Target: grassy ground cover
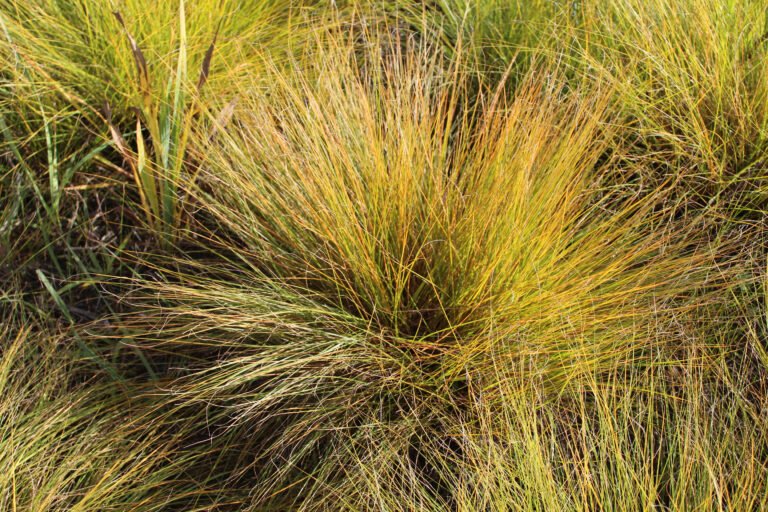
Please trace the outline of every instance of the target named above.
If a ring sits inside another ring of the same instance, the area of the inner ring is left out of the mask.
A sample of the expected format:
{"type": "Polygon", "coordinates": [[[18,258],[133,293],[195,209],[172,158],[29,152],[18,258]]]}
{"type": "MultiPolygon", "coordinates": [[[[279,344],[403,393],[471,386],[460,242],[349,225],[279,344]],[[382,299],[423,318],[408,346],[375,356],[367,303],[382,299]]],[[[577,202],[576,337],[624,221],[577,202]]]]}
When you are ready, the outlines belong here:
{"type": "Polygon", "coordinates": [[[0,468],[0,510],[502,511],[513,510],[763,510],[768,504],[768,16],[761,0],[611,0],[607,1],[387,0],[310,1],[148,0],[0,0],[0,468]]]}

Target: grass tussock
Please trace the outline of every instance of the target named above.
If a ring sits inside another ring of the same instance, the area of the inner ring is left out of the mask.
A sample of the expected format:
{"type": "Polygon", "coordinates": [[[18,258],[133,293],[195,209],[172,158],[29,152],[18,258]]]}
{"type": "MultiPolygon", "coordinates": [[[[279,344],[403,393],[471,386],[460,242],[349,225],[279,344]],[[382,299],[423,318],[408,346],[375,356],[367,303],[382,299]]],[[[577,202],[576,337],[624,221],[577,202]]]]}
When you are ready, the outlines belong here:
{"type": "Polygon", "coordinates": [[[142,0],[80,2],[0,0],[0,468],[0,510],[495,511],[522,510],[759,510],[768,507],[766,225],[766,18],[758,1],[542,2],[457,1],[289,2],[180,1],[159,7],[142,0]]]}

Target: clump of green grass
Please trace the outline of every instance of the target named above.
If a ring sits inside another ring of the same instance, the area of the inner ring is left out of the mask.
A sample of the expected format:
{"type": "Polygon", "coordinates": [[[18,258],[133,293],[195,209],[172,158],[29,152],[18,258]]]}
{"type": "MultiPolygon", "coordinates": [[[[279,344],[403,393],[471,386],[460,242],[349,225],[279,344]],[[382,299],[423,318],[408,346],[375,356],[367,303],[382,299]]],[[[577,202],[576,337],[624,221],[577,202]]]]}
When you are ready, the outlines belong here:
{"type": "MultiPolygon", "coordinates": [[[[685,231],[668,218],[662,186],[651,196],[628,195],[620,185],[600,186],[625,163],[609,107],[612,90],[594,86],[567,90],[556,69],[534,69],[508,101],[502,92],[472,99],[462,95],[471,76],[449,65],[438,50],[368,33],[364,50],[345,37],[315,46],[298,74],[272,69],[269,89],[262,93],[246,84],[231,120],[197,143],[201,165],[199,187],[189,191],[199,205],[201,222],[214,226],[207,243],[220,255],[214,261],[178,259],[158,283],[142,282],[141,315],[122,320],[137,346],[167,360],[178,380],[171,388],[181,407],[215,406],[208,419],[236,469],[222,481],[225,488],[244,488],[253,509],[268,507],[303,510],[342,509],[418,510],[477,509],[494,501],[535,505],[502,482],[517,479],[541,500],[549,487],[564,487],[540,506],[570,503],[573,499],[549,466],[567,464],[564,453],[536,461],[527,475],[503,464],[497,477],[464,450],[478,449],[471,435],[485,421],[476,408],[509,422],[510,436],[531,413],[522,407],[530,393],[553,415],[565,402],[592,408],[584,387],[593,385],[607,401],[613,393],[651,402],[660,391],[637,391],[636,367],[653,372],[688,360],[686,336],[676,331],[692,309],[720,304],[725,276],[711,276],[712,249],[694,235],[706,219],[693,219],[685,231]],[[473,476],[489,487],[486,495],[471,494],[473,476]]],[[[702,358],[722,354],[720,342],[696,340],[702,358]]],[[[646,477],[656,482],[678,471],[660,469],[646,477]]],[[[485,433],[488,443],[498,434],[495,427],[485,433]]],[[[594,497],[581,497],[587,510],[594,497]]],[[[541,425],[528,423],[532,436],[541,425]]]]}
{"type": "Polygon", "coordinates": [[[107,106],[111,134],[118,150],[129,164],[137,185],[143,210],[154,232],[162,234],[162,242],[171,242],[180,223],[180,206],[178,202],[178,185],[181,179],[187,143],[197,109],[197,98],[207,80],[218,34],[218,28],[214,35],[201,66],[195,90],[190,92],[191,84],[187,76],[187,47],[185,1],[179,4],[179,52],[175,75],[170,78],[165,94],[157,100],[153,99],[147,62],[138,44],[127,28],[121,14],[116,11],[115,16],[125,31],[130,43],[136,65],[142,100],[136,127],[136,151],[129,150],[122,135],[111,121],[111,108],[107,106]],[[145,141],[144,129],[151,146],[145,141]]]}
{"type": "Polygon", "coordinates": [[[204,84],[214,97],[227,97],[226,86],[245,77],[258,75],[262,47],[272,47],[275,55],[281,51],[290,52],[290,42],[301,38],[302,28],[290,21],[294,6],[272,0],[244,5],[238,2],[189,2],[182,0],[161,6],[142,0],[123,2],[117,7],[107,0],[94,2],[46,0],[27,2],[8,0],[1,4],[3,37],[0,45],[9,58],[3,64],[2,72],[12,86],[11,99],[19,104],[20,116],[14,122],[27,119],[34,124],[47,124],[45,111],[57,104],[68,110],[77,122],[69,131],[81,137],[94,133],[102,137],[109,125],[109,136],[123,160],[121,167],[134,178],[145,219],[162,242],[170,242],[181,223],[178,196],[189,133],[193,128],[200,92],[204,84]],[[46,108],[40,112],[36,103],[42,103],[46,108]],[[213,59],[214,49],[222,58],[213,59]]]}
{"type": "MultiPolygon", "coordinates": [[[[585,307],[584,323],[569,325],[581,335],[606,326],[598,314],[622,303],[621,323],[645,315],[651,297],[666,304],[698,287],[695,268],[710,256],[706,247],[697,248],[695,239],[680,241],[655,199],[631,200],[609,190],[592,189],[604,175],[616,172],[613,159],[604,159],[615,133],[606,110],[608,93],[599,89],[565,92],[555,73],[533,72],[508,103],[498,94],[481,101],[479,122],[461,101],[461,70],[443,69],[429,51],[392,50],[393,57],[377,70],[360,77],[352,51],[342,47],[325,53],[311,83],[300,77],[276,76],[268,96],[243,96],[236,126],[203,148],[206,164],[201,175],[205,186],[201,201],[219,225],[229,227],[264,272],[310,289],[395,336],[413,337],[428,346],[441,340],[454,340],[460,345],[495,326],[501,338],[512,334],[497,326],[511,325],[515,331],[536,318],[553,320],[553,338],[560,339],[565,329],[555,317],[575,319],[585,307]]],[[[490,347],[475,347],[480,354],[490,347]]]]}

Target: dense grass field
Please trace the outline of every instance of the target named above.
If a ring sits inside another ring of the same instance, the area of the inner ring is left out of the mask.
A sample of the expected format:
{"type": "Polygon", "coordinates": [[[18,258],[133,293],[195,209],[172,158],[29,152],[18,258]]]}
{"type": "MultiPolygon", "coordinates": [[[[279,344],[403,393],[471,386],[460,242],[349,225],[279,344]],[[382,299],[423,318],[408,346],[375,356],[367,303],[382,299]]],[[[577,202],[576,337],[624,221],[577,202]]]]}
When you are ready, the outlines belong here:
{"type": "Polygon", "coordinates": [[[762,0],[0,0],[0,512],[78,511],[730,511],[768,510],[768,4],[762,0]]]}

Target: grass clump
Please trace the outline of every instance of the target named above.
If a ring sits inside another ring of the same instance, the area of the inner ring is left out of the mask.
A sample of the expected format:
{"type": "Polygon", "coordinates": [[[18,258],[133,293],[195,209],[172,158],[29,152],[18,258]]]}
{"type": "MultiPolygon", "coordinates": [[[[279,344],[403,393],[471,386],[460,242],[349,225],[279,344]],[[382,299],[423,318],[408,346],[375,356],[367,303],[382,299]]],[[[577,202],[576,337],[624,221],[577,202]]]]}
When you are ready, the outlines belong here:
{"type": "Polygon", "coordinates": [[[73,121],[66,130],[71,135],[77,134],[76,144],[84,144],[83,138],[91,139],[85,153],[93,148],[93,136],[102,141],[109,126],[109,137],[123,161],[115,160],[122,172],[133,176],[144,216],[152,231],[168,243],[180,225],[180,206],[177,201],[187,143],[203,84],[213,97],[227,97],[226,86],[234,81],[259,74],[259,56],[265,46],[290,53],[290,40],[300,40],[302,29],[290,19],[294,8],[281,2],[267,1],[245,4],[237,2],[190,2],[183,0],[159,7],[144,0],[122,2],[118,5],[108,1],[88,2],[48,1],[20,2],[9,0],[1,5],[4,37],[0,44],[6,56],[2,71],[12,85],[7,94],[19,112],[13,124],[25,122],[48,127],[49,109],[55,108],[73,121]]]}
{"type": "MultiPolygon", "coordinates": [[[[612,191],[595,188],[603,176],[616,173],[617,158],[604,156],[614,139],[605,90],[564,91],[556,73],[532,72],[509,103],[496,95],[485,98],[475,114],[460,99],[462,72],[441,68],[427,50],[407,50],[385,62],[376,76],[360,76],[355,58],[343,47],[325,54],[312,82],[281,83],[265,97],[242,98],[243,112],[235,127],[204,148],[208,167],[203,169],[201,204],[215,216],[217,226],[228,226],[256,266],[267,274],[312,291],[395,337],[413,338],[417,345],[465,345],[466,355],[487,353],[499,338],[517,337],[517,330],[554,329],[530,349],[544,354],[543,341],[575,343],[594,329],[610,331],[600,315],[622,305],[617,325],[636,323],[654,302],[667,306],[699,288],[696,267],[709,258],[707,246],[682,237],[657,206],[666,191],[659,189],[654,200],[631,201],[612,191]]],[[[613,354],[593,339],[587,345],[601,354],[613,354]]],[[[633,348],[631,344],[608,339],[608,346],[633,348]]]]}
{"type": "Polygon", "coordinates": [[[540,2],[455,1],[297,2],[180,1],[156,7],[143,0],[81,2],[0,0],[0,401],[1,510],[393,510],[758,510],[768,506],[766,258],[764,40],[758,1],[540,2]]]}
{"type": "MultiPolygon", "coordinates": [[[[596,411],[595,400],[655,401],[659,390],[641,388],[640,376],[696,360],[687,356],[688,313],[699,306],[716,307],[724,281],[711,275],[712,248],[694,235],[706,219],[678,226],[662,206],[668,190],[660,187],[654,197],[625,196],[618,185],[600,185],[625,159],[607,155],[609,146],[620,152],[609,109],[610,89],[565,90],[555,70],[534,70],[508,102],[501,93],[470,101],[460,95],[468,77],[427,47],[400,46],[386,38],[370,46],[387,56],[377,68],[359,47],[340,43],[313,49],[314,61],[298,75],[275,72],[270,90],[242,95],[231,124],[201,145],[200,188],[192,193],[214,231],[208,235],[225,259],[218,264],[176,260],[161,283],[143,283],[142,315],[126,319],[139,347],[170,358],[179,375],[172,392],[184,403],[213,404],[210,421],[245,473],[255,475],[257,486],[236,471],[224,487],[244,486],[252,509],[349,510],[474,510],[485,506],[558,507],[577,499],[566,474],[569,447],[511,467],[519,427],[533,437],[554,426],[528,422],[539,408],[552,415],[573,406],[596,411]],[[501,452],[497,468],[484,466],[475,434],[501,452]],[[516,441],[495,446],[504,427],[516,441]],[[506,426],[482,424],[500,417],[506,426]],[[480,481],[488,489],[471,491],[480,481]]],[[[720,341],[696,340],[700,358],[722,357],[720,341]]],[[[654,486],[669,476],[661,465],[643,476],[654,486]]],[[[595,497],[580,496],[579,503],[587,510],[595,497]]],[[[662,418],[643,418],[651,429],[662,418]]],[[[606,413],[595,424],[610,421],[606,413]]]]}

